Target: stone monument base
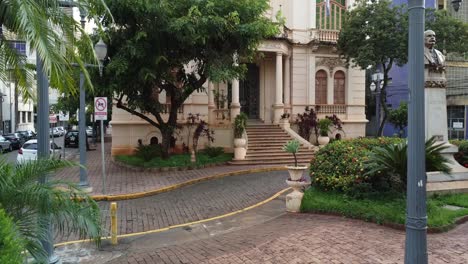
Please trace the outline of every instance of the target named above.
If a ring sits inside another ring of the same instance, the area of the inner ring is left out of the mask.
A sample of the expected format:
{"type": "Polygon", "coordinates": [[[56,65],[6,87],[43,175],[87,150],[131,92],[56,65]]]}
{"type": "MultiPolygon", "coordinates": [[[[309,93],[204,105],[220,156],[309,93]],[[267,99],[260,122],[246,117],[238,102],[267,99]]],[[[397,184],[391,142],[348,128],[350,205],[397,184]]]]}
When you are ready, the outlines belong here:
{"type": "Polygon", "coordinates": [[[445,193],[464,192],[468,192],[468,169],[460,165],[454,158],[454,154],[458,152],[458,147],[449,143],[445,142],[438,142],[439,144],[443,144],[449,148],[443,150],[442,155],[449,160],[448,166],[452,169],[451,173],[447,174],[438,171],[434,172],[427,172],[427,191],[430,193],[445,193]]]}

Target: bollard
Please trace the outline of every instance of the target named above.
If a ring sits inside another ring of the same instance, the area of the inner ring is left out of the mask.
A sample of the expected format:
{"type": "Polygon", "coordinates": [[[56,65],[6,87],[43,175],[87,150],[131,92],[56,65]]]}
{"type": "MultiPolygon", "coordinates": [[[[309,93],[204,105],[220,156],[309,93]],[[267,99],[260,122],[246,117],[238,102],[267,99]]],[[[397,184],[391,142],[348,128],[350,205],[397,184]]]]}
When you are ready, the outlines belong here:
{"type": "Polygon", "coordinates": [[[117,245],[118,241],[117,240],[117,203],[112,201],[110,210],[111,212],[111,244],[113,245],[117,245]]]}

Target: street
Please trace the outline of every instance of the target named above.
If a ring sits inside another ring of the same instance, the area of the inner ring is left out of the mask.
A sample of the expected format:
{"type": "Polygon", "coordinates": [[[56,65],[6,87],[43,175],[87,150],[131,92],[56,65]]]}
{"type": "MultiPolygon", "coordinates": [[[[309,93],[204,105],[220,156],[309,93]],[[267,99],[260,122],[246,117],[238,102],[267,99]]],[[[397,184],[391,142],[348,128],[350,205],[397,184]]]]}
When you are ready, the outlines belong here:
{"type": "MultiPolygon", "coordinates": [[[[5,160],[9,163],[15,163],[17,158],[18,152],[18,150],[13,150],[13,151],[0,154],[0,159],[5,160]]],[[[57,137],[49,139],[52,141],[56,143],[55,144],[63,148],[54,151],[59,151],[63,153],[64,138],[64,136],[60,136],[62,137],[57,137]]],[[[65,157],[68,158],[72,155],[74,156],[78,155],[79,149],[77,148],[66,148],[65,151],[65,157]]],[[[62,153],[62,156],[63,158],[63,154],[62,153]]]]}

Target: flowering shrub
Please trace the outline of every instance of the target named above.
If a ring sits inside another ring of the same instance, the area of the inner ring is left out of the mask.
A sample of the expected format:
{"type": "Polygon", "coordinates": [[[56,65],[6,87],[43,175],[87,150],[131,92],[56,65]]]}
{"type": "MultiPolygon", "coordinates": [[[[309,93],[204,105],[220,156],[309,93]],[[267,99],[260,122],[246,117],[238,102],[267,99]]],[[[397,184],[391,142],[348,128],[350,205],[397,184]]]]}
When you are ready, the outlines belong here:
{"type": "Polygon", "coordinates": [[[378,176],[364,176],[364,163],[368,158],[372,149],[379,146],[390,144],[395,144],[403,141],[398,138],[360,138],[362,139],[345,140],[335,141],[320,149],[312,161],[310,168],[311,178],[314,186],[323,190],[332,190],[342,192],[354,196],[359,196],[363,193],[369,192],[378,191],[384,188],[378,176]]]}
{"type": "Polygon", "coordinates": [[[468,168],[468,141],[466,140],[451,140],[450,143],[454,145],[458,146],[459,150],[458,152],[454,154],[454,157],[457,162],[463,166],[467,168],[468,168]]]}

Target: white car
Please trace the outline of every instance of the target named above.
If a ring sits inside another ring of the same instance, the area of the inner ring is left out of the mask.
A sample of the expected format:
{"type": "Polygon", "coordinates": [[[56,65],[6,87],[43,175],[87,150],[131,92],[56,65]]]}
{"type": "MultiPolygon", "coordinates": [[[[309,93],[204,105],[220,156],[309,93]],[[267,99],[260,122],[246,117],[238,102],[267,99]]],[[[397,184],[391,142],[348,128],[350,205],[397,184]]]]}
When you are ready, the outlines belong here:
{"type": "Polygon", "coordinates": [[[67,131],[63,126],[59,126],[55,128],[60,132],[61,137],[62,136],[65,135],[67,131]]]}
{"type": "MultiPolygon", "coordinates": [[[[26,141],[23,145],[18,151],[17,160],[17,164],[21,164],[28,161],[37,159],[37,147],[38,149],[37,139],[26,141]]],[[[61,151],[58,150],[62,149],[54,143],[50,141],[50,151],[51,157],[53,157],[59,159],[61,158],[61,151]]]]}

